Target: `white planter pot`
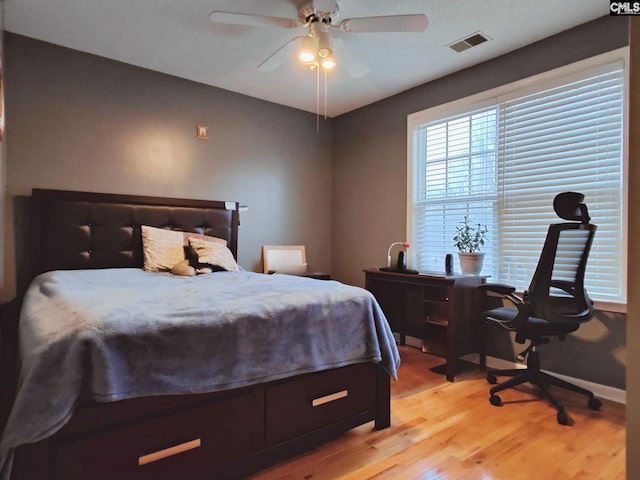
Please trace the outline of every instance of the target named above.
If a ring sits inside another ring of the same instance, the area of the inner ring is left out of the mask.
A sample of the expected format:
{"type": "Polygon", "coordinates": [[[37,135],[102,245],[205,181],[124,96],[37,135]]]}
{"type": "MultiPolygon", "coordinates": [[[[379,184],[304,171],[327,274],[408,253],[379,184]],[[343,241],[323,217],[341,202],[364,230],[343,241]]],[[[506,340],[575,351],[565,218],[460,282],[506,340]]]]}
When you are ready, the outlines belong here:
{"type": "Polygon", "coordinates": [[[461,270],[464,275],[479,275],[482,269],[484,257],[485,253],[479,252],[467,253],[469,252],[458,252],[460,266],[461,270]]]}

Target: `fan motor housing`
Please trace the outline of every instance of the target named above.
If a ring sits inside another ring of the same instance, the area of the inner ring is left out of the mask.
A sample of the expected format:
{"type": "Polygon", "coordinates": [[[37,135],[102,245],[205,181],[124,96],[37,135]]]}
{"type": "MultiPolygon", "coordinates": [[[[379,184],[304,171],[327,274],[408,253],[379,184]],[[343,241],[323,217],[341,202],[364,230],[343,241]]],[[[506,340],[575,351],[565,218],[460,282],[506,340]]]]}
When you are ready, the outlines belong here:
{"type": "Polygon", "coordinates": [[[331,11],[323,11],[319,10],[314,6],[313,1],[308,1],[302,3],[298,9],[298,16],[301,22],[308,24],[316,22],[321,22],[330,25],[338,25],[340,18],[340,14],[339,10],[340,6],[338,1],[331,2],[333,6],[331,11]]]}

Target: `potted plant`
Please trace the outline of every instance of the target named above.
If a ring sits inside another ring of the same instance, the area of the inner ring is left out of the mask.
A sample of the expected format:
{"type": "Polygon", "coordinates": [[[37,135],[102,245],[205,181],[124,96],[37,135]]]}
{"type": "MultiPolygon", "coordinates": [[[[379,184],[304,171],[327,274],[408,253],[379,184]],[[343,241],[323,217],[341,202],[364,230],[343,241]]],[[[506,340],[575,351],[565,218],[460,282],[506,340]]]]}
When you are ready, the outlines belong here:
{"type": "Polygon", "coordinates": [[[463,227],[456,227],[456,233],[453,238],[454,246],[457,247],[460,265],[463,274],[470,275],[478,275],[481,271],[485,254],[479,251],[481,247],[485,245],[485,240],[488,230],[486,225],[477,224],[473,224],[465,214],[464,219],[461,223],[463,227]]]}

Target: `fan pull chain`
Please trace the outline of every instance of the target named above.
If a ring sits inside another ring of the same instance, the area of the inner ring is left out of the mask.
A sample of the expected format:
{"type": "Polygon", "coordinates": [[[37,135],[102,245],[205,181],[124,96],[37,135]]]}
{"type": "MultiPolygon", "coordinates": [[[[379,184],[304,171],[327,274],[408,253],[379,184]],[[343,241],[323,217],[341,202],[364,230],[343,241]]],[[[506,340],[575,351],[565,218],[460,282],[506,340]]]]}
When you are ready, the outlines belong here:
{"type": "Polygon", "coordinates": [[[327,117],[327,94],[328,88],[327,83],[328,85],[328,78],[327,71],[328,70],[324,69],[324,118],[326,121],[327,117]]]}

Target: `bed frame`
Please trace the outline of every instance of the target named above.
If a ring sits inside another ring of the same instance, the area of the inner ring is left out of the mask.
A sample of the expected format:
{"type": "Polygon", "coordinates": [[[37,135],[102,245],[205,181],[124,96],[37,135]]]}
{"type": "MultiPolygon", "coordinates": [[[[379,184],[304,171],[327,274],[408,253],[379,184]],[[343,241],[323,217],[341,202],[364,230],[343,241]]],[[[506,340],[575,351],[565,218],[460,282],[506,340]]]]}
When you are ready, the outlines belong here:
{"type": "MultiPolygon", "coordinates": [[[[390,378],[378,365],[358,364],[345,367],[234,390],[207,394],[148,397],[103,404],[92,403],[79,406],[67,425],[47,439],[16,449],[12,479],[31,480],[175,479],[236,478],[302,451],[344,431],[373,420],[377,430],[390,425],[390,378]]],[[[230,250],[237,256],[238,208],[237,203],[35,189],[32,195],[31,276],[54,269],[141,267],[143,260],[140,228],[141,224],[198,232],[227,239],[230,250]]],[[[3,313],[13,318],[1,337],[15,367],[18,303],[3,313]]],[[[4,375],[4,387],[15,382],[15,375],[4,375]]],[[[10,400],[4,399],[5,414],[10,400]]]]}

